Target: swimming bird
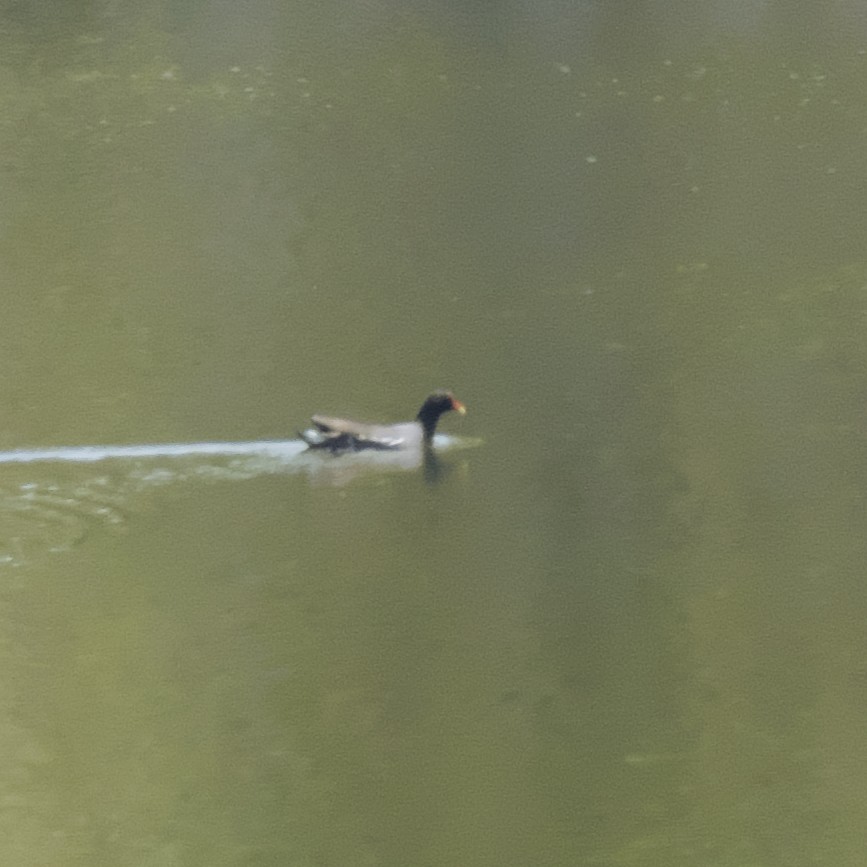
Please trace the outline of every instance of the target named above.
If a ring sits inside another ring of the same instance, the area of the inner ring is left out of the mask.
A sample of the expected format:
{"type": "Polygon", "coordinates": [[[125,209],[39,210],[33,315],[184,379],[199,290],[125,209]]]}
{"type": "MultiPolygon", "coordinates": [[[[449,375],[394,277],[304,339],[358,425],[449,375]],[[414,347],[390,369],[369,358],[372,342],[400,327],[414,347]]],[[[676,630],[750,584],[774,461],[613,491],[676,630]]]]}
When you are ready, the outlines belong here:
{"type": "Polygon", "coordinates": [[[455,411],[462,415],[466,414],[466,408],[450,391],[438,390],[428,396],[417,413],[415,420],[392,424],[370,423],[316,414],[311,419],[313,427],[298,434],[310,449],[324,449],[336,453],[369,449],[384,450],[414,450],[430,448],[439,418],[446,412],[455,411]]]}

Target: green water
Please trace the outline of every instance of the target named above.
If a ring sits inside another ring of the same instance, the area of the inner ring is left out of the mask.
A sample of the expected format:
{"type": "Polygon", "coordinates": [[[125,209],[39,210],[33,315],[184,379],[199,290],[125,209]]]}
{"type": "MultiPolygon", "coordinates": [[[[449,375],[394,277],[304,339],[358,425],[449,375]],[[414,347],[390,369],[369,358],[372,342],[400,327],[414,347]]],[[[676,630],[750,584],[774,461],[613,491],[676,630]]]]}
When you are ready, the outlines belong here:
{"type": "Polygon", "coordinates": [[[662,4],[492,6],[179,2],[0,3],[0,407],[0,449],[286,439],[315,411],[397,420],[412,416],[430,389],[450,387],[470,410],[443,427],[484,444],[445,454],[435,482],[420,471],[304,474],[192,456],[181,465],[144,457],[106,464],[0,464],[0,863],[30,866],[480,867],[574,865],[665,867],[861,867],[867,826],[867,745],[864,689],[867,288],[864,223],[867,38],[852,3],[811,18],[809,4],[662,4]]]}

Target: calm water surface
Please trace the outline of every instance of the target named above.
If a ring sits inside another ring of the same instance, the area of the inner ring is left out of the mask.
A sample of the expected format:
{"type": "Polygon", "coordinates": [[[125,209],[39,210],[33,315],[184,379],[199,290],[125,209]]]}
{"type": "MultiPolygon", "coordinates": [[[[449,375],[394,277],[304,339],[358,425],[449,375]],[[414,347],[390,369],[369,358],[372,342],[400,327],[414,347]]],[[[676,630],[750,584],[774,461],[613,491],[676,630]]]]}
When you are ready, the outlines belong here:
{"type": "Polygon", "coordinates": [[[861,867],[867,831],[867,533],[867,266],[863,221],[867,168],[867,25],[860,5],[791,3],[531,4],[126,2],[56,3],[0,3],[0,362],[0,449],[286,440],[315,410],[397,420],[412,416],[428,390],[449,386],[470,408],[443,428],[483,444],[444,452],[435,480],[416,467],[306,469],[270,456],[126,453],[108,462],[0,463],[0,864],[292,867],[481,867],[567,865],[666,867],[861,867]]]}

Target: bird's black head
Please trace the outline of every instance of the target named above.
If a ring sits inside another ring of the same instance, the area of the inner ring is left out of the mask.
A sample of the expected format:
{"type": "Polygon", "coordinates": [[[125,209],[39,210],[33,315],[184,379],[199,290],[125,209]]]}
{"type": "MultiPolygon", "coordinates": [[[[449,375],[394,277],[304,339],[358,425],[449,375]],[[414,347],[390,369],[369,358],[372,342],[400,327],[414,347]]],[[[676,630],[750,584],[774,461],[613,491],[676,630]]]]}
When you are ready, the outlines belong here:
{"type": "Polygon", "coordinates": [[[421,407],[416,418],[421,424],[427,438],[432,438],[439,418],[443,413],[454,410],[462,415],[466,413],[464,405],[456,399],[450,391],[438,390],[428,396],[421,407]]]}

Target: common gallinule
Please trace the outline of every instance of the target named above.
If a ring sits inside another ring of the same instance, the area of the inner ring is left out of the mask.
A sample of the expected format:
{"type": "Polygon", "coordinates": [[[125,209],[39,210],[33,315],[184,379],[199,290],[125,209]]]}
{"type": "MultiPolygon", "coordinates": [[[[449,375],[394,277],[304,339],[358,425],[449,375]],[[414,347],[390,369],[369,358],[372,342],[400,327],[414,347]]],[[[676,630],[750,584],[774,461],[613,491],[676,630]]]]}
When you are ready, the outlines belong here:
{"type": "Polygon", "coordinates": [[[431,445],[438,420],[443,413],[454,410],[463,415],[467,410],[449,391],[439,390],[427,396],[414,421],[391,424],[373,424],[315,414],[311,420],[314,427],[298,434],[311,449],[326,449],[334,453],[367,449],[386,450],[408,450],[425,448],[431,445]]]}

